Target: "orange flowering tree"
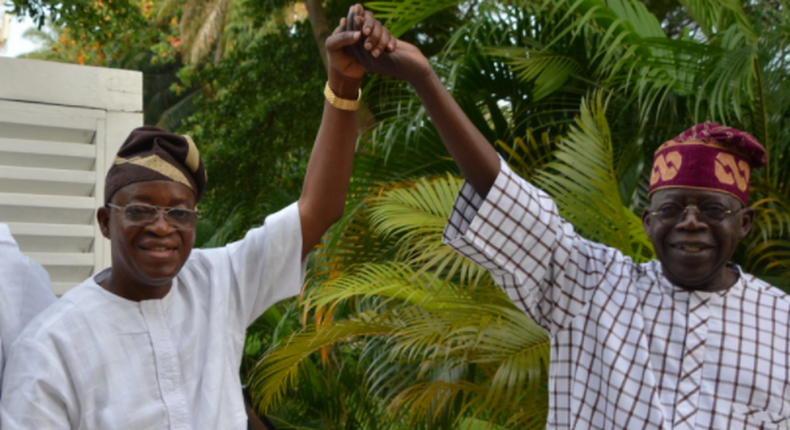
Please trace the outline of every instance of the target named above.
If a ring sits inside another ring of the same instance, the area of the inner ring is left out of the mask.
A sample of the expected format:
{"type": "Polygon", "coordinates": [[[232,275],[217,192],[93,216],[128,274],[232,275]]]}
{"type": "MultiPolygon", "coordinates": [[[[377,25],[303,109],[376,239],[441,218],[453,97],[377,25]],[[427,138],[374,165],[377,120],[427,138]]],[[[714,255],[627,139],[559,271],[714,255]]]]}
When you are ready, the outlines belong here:
{"type": "Polygon", "coordinates": [[[79,16],[54,22],[57,39],[49,48],[47,59],[94,66],[136,68],[142,65],[141,56],[146,57],[152,66],[176,61],[178,47],[180,43],[178,35],[178,22],[176,17],[163,22],[153,19],[156,13],[157,3],[151,1],[131,0],[127,1],[115,0],[89,0],[81,5],[83,11],[79,16]]]}

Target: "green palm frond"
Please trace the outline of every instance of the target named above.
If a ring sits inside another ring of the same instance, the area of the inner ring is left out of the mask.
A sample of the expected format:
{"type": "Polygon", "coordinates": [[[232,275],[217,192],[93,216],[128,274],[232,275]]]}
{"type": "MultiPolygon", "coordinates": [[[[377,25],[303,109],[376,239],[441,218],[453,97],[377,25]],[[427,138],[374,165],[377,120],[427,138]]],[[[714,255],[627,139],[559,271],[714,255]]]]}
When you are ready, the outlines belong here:
{"type": "Polygon", "coordinates": [[[705,34],[708,39],[713,38],[718,32],[728,28],[734,24],[738,26],[741,32],[752,40],[756,41],[757,35],[749,19],[744,12],[743,3],[739,0],[679,0],[689,14],[693,17],[695,22],[705,34]]]}
{"type": "Polygon", "coordinates": [[[755,221],[750,235],[745,242],[744,269],[785,289],[790,290],[790,276],[787,271],[790,267],[790,224],[790,198],[784,194],[780,188],[773,185],[764,175],[753,177],[752,189],[751,193],[753,197],[762,197],[750,204],[755,210],[755,221]]]}
{"type": "MultiPolygon", "coordinates": [[[[786,54],[790,40],[790,17],[782,7],[760,8],[737,0],[689,0],[682,2],[697,21],[675,38],[665,35],[658,20],[642,2],[626,0],[555,0],[465,3],[457,1],[421,2],[409,0],[367,3],[385,14],[397,35],[415,26],[415,33],[425,32],[424,19],[451,7],[469,17],[443,36],[449,43],[431,63],[473,123],[519,173],[553,196],[562,214],[583,237],[617,248],[639,263],[654,257],[637,211],[645,204],[650,162],[654,148],[695,121],[714,120],[751,130],[769,147],[770,168],[752,178],[756,225],[736,256],[745,269],[778,286],[790,287],[790,198],[790,159],[784,155],[788,149],[790,88],[786,54]]],[[[402,83],[378,78],[364,96],[379,122],[362,140],[344,218],[317,251],[303,314],[315,322],[270,351],[256,369],[257,392],[266,394],[268,405],[283,405],[283,395],[294,387],[328,387],[329,374],[353,367],[365,375],[357,392],[376,402],[392,422],[409,422],[408,428],[542,428],[548,407],[547,374],[549,343],[547,335],[514,305],[483,269],[460,257],[441,242],[443,228],[461,184],[454,165],[413,90],[402,83]]]]}
{"type": "Polygon", "coordinates": [[[554,150],[560,141],[559,137],[551,139],[547,132],[542,132],[540,142],[534,137],[532,131],[528,129],[526,139],[516,138],[511,145],[501,141],[497,141],[496,144],[501,150],[507,154],[507,160],[510,166],[524,178],[530,180],[536,172],[544,167],[551,160],[554,150]]]}
{"type": "Polygon", "coordinates": [[[465,418],[458,423],[458,430],[504,430],[507,428],[500,426],[496,425],[488,421],[483,420],[474,418],[465,418]]]}
{"type": "Polygon", "coordinates": [[[205,1],[188,3],[183,15],[181,23],[181,33],[182,51],[187,64],[198,64],[210,51],[214,43],[224,44],[223,34],[225,27],[225,22],[228,11],[232,4],[232,0],[203,0],[205,1]]]}
{"type": "Polygon", "coordinates": [[[377,12],[377,18],[387,20],[387,27],[393,36],[399,37],[417,24],[425,20],[431,16],[445,9],[456,6],[464,2],[460,0],[436,0],[429,2],[417,0],[404,0],[400,1],[375,1],[365,3],[365,7],[377,12]]]}
{"type": "Polygon", "coordinates": [[[644,232],[640,218],[623,205],[615,170],[611,136],[605,113],[606,108],[602,92],[597,92],[588,103],[583,101],[580,116],[555,153],[556,161],[550,163],[534,177],[535,183],[552,195],[563,216],[573,224],[580,234],[592,240],[618,249],[636,261],[645,261],[654,257],[652,244],[644,232]]]}
{"type": "Polygon", "coordinates": [[[346,209],[344,217],[333,228],[328,234],[324,241],[316,246],[313,256],[315,263],[311,272],[311,276],[333,280],[343,272],[362,263],[386,260],[395,256],[397,252],[397,241],[381,237],[370,224],[368,202],[361,202],[356,205],[346,209]]]}
{"type": "Polygon", "coordinates": [[[619,0],[607,0],[606,5],[613,10],[619,19],[630,22],[633,26],[635,31],[643,38],[665,38],[666,36],[657,18],[649,11],[644,2],[639,1],[619,0]]]}
{"type": "Polygon", "coordinates": [[[510,47],[504,48],[491,47],[485,51],[489,55],[506,58],[508,63],[513,66],[512,70],[518,74],[518,78],[524,81],[534,83],[534,100],[540,100],[559,89],[566,83],[570,76],[581,71],[584,67],[571,56],[545,52],[532,49],[510,47]]]}
{"type": "Polygon", "coordinates": [[[311,328],[293,335],[286,343],[266,354],[259,365],[261,370],[255,374],[250,383],[254,390],[262,395],[259,400],[259,409],[264,413],[276,407],[282,402],[287,390],[298,385],[300,377],[306,377],[300,374],[300,370],[305,369],[304,364],[312,354],[326,346],[363,336],[392,333],[396,327],[384,321],[364,319],[353,321],[343,321],[323,326],[311,328]]]}
{"type": "MultiPolygon", "coordinates": [[[[466,381],[433,381],[416,384],[398,395],[391,404],[390,408],[394,414],[408,414],[411,424],[421,420],[436,421],[445,417],[441,416],[455,404],[463,405],[454,412],[455,428],[463,429],[462,423],[470,423],[464,416],[470,414],[475,417],[483,415],[491,417],[501,416],[505,428],[536,429],[545,427],[548,404],[544,401],[541,405],[523,401],[523,397],[501,399],[490,396],[492,391],[481,385],[466,381]]],[[[490,420],[478,428],[499,428],[490,420]]]]}
{"type": "Polygon", "coordinates": [[[462,180],[449,176],[429,179],[423,177],[410,187],[396,187],[373,200],[371,210],[371,222],[381,236],[399,236],[398,243],[401,248],[400,258],[419,268],[416,272],[415,277],[430,270],[448,280],[459,276],[460,283],[467,283],[473,288],[485,273],[483,269],[458,254],[442,243],[442,234],[456,197],[460,191],[462,180]]]}
{"type": "Polygon", "coordinates": [[[311,306],[318,308],[327,306],[331,311],[339,302],[353,298],[383,297],[389,299],[395,299],[428,309],[437,309],[449,305],[446,300],[459,298],[462,294],[450,285],[442,283],[434,275],[427,273],[418,276],[411,267],[402,263],[387,263],[383,264],[369,264],[361,266],[358,270],[353,270],[325,284],[320,288],[313,291],[309,297],[311,306]]]}
{"type": "Polygon", "coordinates": [[[460,191],[462,180],[449,176],[433,180],[426,178],[421,178],[413,187],[403,188],[398,187],[386,193],[380,198],[374,200],[373,207],[371,211],[371,220],[381,234],[390,235],[402,234],[416,228],[421,228],[431,232],[442,231],[450,214],[454,201],[460,191]]]}
{"type": "Polygon", "coordinates": [[[419,360],[424,373],[437,364],[457,367],[473,363],[495,368],[489,387],[492,391],[487,395],[495,397],[494,401],[518,398],[536,399],[548,374],[549,339],[545,332],[541,329],[522,312],[514,308],[510,303],[504,304],[476,303],[468,300],[451,308],[446,308],[430,313],[409,313],[402,316],[404,328],[398,331],[401,337],[392,347],[391,353],[400,360],[419,360]]]}

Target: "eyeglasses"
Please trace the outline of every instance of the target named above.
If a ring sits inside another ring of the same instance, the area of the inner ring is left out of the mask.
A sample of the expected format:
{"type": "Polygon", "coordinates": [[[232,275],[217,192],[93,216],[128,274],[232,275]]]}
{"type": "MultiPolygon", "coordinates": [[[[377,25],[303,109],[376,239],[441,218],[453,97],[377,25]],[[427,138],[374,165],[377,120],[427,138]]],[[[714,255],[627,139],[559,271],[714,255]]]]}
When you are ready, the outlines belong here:
{"type": "Polygon", "coordinates": [[[164,214],[164,218],[171,226],[177,230],[190,230],[194,229],[200,216],[199,211],[179,208],[163,207],[141,204],[131,204],[121,207],[109,203],[105,206],[122,211],[126,221],[132,224],[141,226],[150,224],[156,221],[159,217],[160,212],[164,214]]]}
{"type": "Polygon", "coordinates": [[[687,212],[692,208],[697,212],[700,221],[709,225],[715,225],[722,221],[727,216],[738,211],[728,210],[716,205],[706,205],[701,208],[695,205],[689,205],[684,208],[680,204],[670,202],[660,206],[656,212],[648,212],[657,218],[663,225],[672,226],[679,224],[684,219],[687,212]]]}

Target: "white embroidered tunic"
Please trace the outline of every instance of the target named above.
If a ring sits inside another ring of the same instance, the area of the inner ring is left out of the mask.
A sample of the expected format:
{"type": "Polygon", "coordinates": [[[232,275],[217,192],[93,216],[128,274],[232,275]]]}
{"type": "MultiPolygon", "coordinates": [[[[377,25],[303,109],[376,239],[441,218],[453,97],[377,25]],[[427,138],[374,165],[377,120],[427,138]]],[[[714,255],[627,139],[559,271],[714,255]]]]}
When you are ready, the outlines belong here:
{"type": "Polygon", "coordinates": [[[174,280],[171,290],[163,299],[133,302],[110,293],[97,284],[94,276],[65,295],[30,324],[20,337],[10,358],[1,407],[3,430],[40,429],[119,430],[162,429],[179,430],[226,429],[243,430],[247,424],[239,374],[246,329],[264,310],[278,301],[300,293],[305,268],[301,260],[302,240],[298,206],[294,204],[268,217],[262,227],[249,231],[244,239],[221,248],[193,251],[185,265],[174,280]]]}
{"type": "Polygon", "coordinates": [[[790,299],[782,291],[736,268],[740,278],[729,290],[718,292],[690,292],[674,286],[663,276],[659,261],[638,265],[616,250],[578,237],[569,223],[562,219],[550,197],[514,174],[503,161],[500,173],[485,200],[467,183],[463,186],[445,231],[445,241],[459,252],[487,269],[515,303],[549,333],[551,340],[549,428],[595,429],[790,428],[790,299]]]}
{"type": "Polygon", "coordinates": [[[50,279],[45,269],[21,253],[6,224],[0,224],[0,387],[2,386],[4,365],[8,358],[12,345],[24,327],[38,314],[57,299],[51,291],[50,279]]]}

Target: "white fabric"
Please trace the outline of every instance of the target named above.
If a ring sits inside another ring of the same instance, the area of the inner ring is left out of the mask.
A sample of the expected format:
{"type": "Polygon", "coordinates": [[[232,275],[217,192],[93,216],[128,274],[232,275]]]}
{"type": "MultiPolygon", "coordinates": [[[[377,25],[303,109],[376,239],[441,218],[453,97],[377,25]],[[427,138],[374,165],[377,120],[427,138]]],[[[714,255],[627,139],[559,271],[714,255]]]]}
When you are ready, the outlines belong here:
{"type": "Polygon", "coordinates": [[[246,429],[247,419],[243,403],[239,373],[246,327],[275,302],[299,294],[303,282],[304,264],[300,261],[302,244],[298,206],[294,204],[268,217],[262,227],[249,231],[244,239],[222,248],[194,250],[164,299],[139,302],[129,301],[108,292],[98,285],[93,277],[68,293],[30,324],[20,337],[10,359],[0,411],[4,430],[31,429],[129,430],[150,429],[246,429]]]}
{"type": "Polygon", "coordinates": [[[659,261],[638,265],[616,250],[578,237],[570,224],[561,218],[551,198],[513,173],[503,161],[500,174],[485,200],[467,184],[463,186],[445,231],[445,241],[462,254],[488,269],[512,300],[551,335],[549,428],[599,429],[790,428],[790,301],[786,294],[738,268],[739,280],[725,292],[688,292],[671,284],[663,275],[659,261]]]}
{"type": "Polygon", "coordinates": [[[6,224],[0,224],[0,387],[2,386],[4,365],[8,358],[12,344],[29,321],[57,299],[51,291],[50,279],[45,269],[21,253],[6,224]]]}

